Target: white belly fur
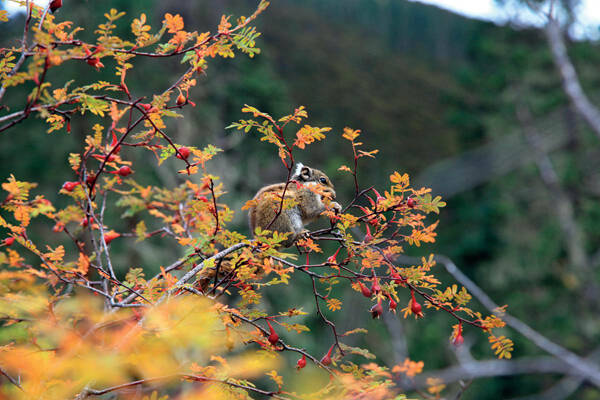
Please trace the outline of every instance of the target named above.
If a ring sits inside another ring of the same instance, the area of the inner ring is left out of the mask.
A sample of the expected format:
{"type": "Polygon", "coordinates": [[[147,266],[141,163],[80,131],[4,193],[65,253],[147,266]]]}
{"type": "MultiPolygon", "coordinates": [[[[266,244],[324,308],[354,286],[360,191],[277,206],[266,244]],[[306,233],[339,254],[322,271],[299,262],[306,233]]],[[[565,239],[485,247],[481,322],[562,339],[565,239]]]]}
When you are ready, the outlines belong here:
{"type": "Polygon", "coordinates": [[[301,216],[299,211],[297,208],[293,208],[295,209],[285,210],[288,215],[292,224],[294,230],[297,234],[303,230],[303,226],[301,216]]]}

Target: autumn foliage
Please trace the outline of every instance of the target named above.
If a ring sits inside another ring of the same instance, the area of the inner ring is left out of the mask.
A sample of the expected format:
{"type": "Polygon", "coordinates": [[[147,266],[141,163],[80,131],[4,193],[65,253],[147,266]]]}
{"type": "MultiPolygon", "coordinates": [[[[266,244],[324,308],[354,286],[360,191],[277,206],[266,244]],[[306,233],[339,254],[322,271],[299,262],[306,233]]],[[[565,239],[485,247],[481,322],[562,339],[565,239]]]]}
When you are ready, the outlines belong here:
{"type": "MultiPolygon", "coordinates": [[[[259,53],[253,20],[267,8],[269,2],[261,1],[253,15],[236,19],[224,15],[213,33],[187,30],[182,16],[166,13],[161,27],[151,27],[144,13],[125,22],[125,14],[111,8],[105,15],[106,21],[95,30],[96,42],[79,41],[77,22],[66,21],[31,3],[26,20],[32,40],[24,47],[0,49],[0,97],[17,85],[33,87],[21,109],[0,115],[0,132],[18,128],[18,122],[35,115],[46,120],[48,134],[67,134],[72,119],[94,114],[104,122],[91,125],[78,153],[65,154],[73,173],[58,190],[70,203],[58,209],[32,184],[11,175],[3,184],[0,223],[4,236],[0,250],[0,303],[5,342],[0,343],[1,392],[5,397],[19,399],[81,399],[115,392],[124,398],[139,398],[132,387],[148,388],[146,398],[217,399],[265,396],[276,398],[390,398],[401,394],[395,385],[400,375],[409,379],[422,371],[424,363],[408,360],[397,366],[381,366],[368,350],[344,344],[349,335],[368,334],[363,328],[341,332],[333,321],[347,313],[337,288],[350,285],[355,295],[370,298],[372,318],[397,311],[399,318],[427,318],[428,313],[447,312],[456,322],[447,328],[449,340],[460,346],[465,329],[481,330],[499,358],[510,358],[512,341],[494,332],[505,325],[498,315],[484,316],[468,307],[471,296],[459,286],[442,287],[436,277],[434,256],[424,256],[419,265],[401,265],[396,260],[405,248],[435,241],[437,221],[429,217],[446,204],[426,188],[411,188],[408,174],[391,171],[387,188],[364,187],[357,170],[368,167],[378,151],[363,144],[360,130],[310,126],[306,108],[299,106],[286,116],[272,116],[249,105],[242,107],[248,118],[232,123],[229,128],[273,145],[273,159],[279,159],[289,181],[297,151],[340,133],[354,156],[339,168],[354,185],[355,193],[339,215],[327,211],[331,227],[314,231],[290,250],[278,246],[286,237],[258,230],[252,238],[228,228],[235,211],[221,200],[228,184],[204,169],[221,150],[213,145],[197,148],[193,143],[176,143],[167,120],[181,117],[177,110],[194,106],[193,91],[215,57],[231,58],[240,52],[251,57],[259,53]],[[168,265],[150,266],[160,272],[148,276],[144,269],[114,265],[112,247],[118,240],[130,247],[157,235],[164,240],[164,246],[180,246],[182,256],[168,265]],[[183,66],[178,78],[142,99],[127,88],[127,75],[139,58],[178,58],[183,66]],[[136,171],[145,169],[120,154],[125,147],[146,153],[148,161],[161,165],[167,158],[177,159],[186,182],[178,186],[164,187],[144,185],[136,180],[136,171]],[[67,63],[86,63],[92,69],[114,68],[114,79],[54,87],[47,72],[67,63]],[[293,285],[296,279],[309,279],[313,291],[305,294],[313,306],[312,310],[288,303],[287,309],[269,309],[260,299],[275,285],[293,285]],[[313,335],[299,320],[308,313],[317,313],[330,335],[313,339],[322,349],[314,355],[294,343],[298,335],[313,335]],[[136,215],[136,227],[106,224],[105,214],[116,207],[125,219],[136,215]],[[63,242],[58,246],[30,239],[32,226],[63,242]],[[131,33],[126,39],[112,34],[117,24],[129,24],[131,33]],[[283,377],[293,368],[292,381],[305,392],[294,392],[283,377]],[[324,252],[324,242],[337,244],[331,253],[324,252]],[[227,274],[209,273],[226,265],[227,274]],[[292,365],[281,354],[294,354],[292,365]],[[208,285],[201,279],[213,276],[208,285]]],[[[444,383],[432,382],[430,394],[439,395],[444,383]]]]}

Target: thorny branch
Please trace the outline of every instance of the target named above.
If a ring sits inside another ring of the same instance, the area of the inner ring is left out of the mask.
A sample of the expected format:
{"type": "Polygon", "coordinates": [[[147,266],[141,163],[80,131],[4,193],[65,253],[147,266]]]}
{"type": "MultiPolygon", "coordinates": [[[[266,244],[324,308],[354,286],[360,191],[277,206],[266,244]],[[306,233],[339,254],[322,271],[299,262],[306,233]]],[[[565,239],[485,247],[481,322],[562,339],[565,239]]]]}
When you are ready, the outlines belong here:
{"type": "Polygon", "coordinates": [[[263,390],[252,386],[244,385],[226,380],[209,377],[190,374],[174,374],[160,377],[148,378],[129,382],[119,385],[99,390],[86,388],[75,397],[75,400],[82,400],[92,396],[101,396],[105,394],[141,385],[162,381],[169,381],[177,378],[200,383],[216,383],[225,385],[250,391],[250,392],[276,399],[280,399],[284,400],[289,398],[281,395],[276,392],[263,390]]]}

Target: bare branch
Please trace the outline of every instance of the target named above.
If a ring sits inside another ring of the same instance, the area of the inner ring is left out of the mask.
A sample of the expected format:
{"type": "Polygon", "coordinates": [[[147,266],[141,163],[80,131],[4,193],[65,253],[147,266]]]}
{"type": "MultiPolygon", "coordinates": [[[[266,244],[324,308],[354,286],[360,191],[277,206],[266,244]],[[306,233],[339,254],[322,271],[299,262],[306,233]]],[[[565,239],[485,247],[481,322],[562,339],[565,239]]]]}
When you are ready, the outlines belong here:
{"type": "Polygon", "coordinates": [[[211,260],[215,261],[223,258],[227,255],[249,245],[246,243],[239,243],[216,254],[200,263],[195,267],[184,275],[173,287],[156,302],[157,305],[160,304],[169,296],[175,291],[179,289],[192,278],[200,271],[205,267],[205,263],[211,260]]]}
{"type": "Polygon", "coordinates": [[[23,391],[22,387],[21,386],[17,380],[7,373],[4,369],[0,367],[0,374],[4,376],[14,385],[22,391],[23,391]]]}
{"type": "Polygon", "coordinates": [[[584,92],[579,81],[575,68],[568,56],[566,47],[562,32],[558,21],[550,16],[547,23],[544,31],[551,51],[554,63],[561,76],[564,90],[577,111],[586,121],[596,134],[600,137],[600,111],[590,101],[584,92]]]}
{"type": "MultiPolygon", "coordinates": [[[[514,329],[533,342],[535,345],[569,365],[572,369],[571,374],[575,371],[579,374],[583,375],[592,383],[596,386],[600,387],[600,368],[595,364],[590,362],[561,346],[553,342],[517,318],[507,313],[501,316],[506,323],[514,329]]],[[[441,263],[452,276],[456,279],[476,298],[491,312],[497,312],[498,306],[485,292],[461,271],[458,268],[449,258],[441,255],[436,255],[435,260],[441,263]]]]}
{"type": "Polygon", "coordinates": [[[552,204],[562,231],[562,238],[565,244],[570,263],[584,289],[583,293],[587,302],[598,308],[600,289],[594,279],[590,261],[585,248],[585,235],[576,220],[574,207],[570,198],[562,186],[551,160],[542,147],[542,138],[533,125],[531,113],[525,105],[519,105],[517,109],[517,118],[523,127],[523,132],[533,154],[543,183],[548,188],[549,194],[552,199],[552,204]]]}
{"type": "Polygon", "coordinates": [[[489,377],[505,376],[538,373],[548,373],[571,374],[576,372],[568,365],[562,361],[550,356],[542,356],[540,357],[530,357],[512,360],[495,360],[475,361],[465,364],[449,367],[445,369],[424,373],[415,377],[414,381],[405,383],[404,390],[413,390],[427,387],[427,378],[437,378],[446,383],[457,382],[461,380],[468,380],[489,377]]]}

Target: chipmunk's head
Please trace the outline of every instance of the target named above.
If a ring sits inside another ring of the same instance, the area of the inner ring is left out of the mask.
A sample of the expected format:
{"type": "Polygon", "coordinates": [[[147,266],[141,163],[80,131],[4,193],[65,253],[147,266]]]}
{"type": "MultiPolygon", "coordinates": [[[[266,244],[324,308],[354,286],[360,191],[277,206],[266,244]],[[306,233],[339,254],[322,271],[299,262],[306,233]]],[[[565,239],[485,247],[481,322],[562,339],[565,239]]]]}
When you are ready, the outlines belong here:
{"type": "Polygon", "coordinates": [[[327,175],[323,172],[317,169],[312,168],[304,165],[302,163],[298,162],[295,167],[294,172],[291,179],[307,184],[319,184],[333,189],[334,187],[331,181],[327,175]]]}

